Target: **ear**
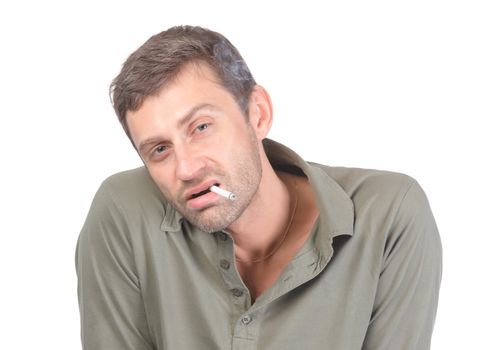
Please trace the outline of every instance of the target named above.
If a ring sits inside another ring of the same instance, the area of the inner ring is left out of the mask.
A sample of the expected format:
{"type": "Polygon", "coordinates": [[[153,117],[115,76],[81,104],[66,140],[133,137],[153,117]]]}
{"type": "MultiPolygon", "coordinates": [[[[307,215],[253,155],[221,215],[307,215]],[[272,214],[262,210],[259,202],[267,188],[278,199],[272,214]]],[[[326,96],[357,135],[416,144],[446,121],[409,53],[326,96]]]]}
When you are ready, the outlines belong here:
{"type": "Polygon", "coordinates": [[[253,90],[250,96],[249,103],[249,122],[255,132],[258,139],[263,140],[267,135],[272,125],[273,117],[273,112],[271,99],[266,89],[259,85],[256,85],[253,90]]]}

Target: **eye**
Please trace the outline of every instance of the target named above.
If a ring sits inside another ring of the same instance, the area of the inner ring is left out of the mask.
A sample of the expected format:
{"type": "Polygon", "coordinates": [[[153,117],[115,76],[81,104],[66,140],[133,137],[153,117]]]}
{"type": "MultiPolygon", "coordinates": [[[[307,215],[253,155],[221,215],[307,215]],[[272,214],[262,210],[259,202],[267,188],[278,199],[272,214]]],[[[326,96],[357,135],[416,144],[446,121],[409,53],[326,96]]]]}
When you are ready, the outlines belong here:
{"type": "Polygon", "coordinates": [[[202,132],[206,130],[209,126],[209,124],[207,123],[201,123],[203,124],[199,124],[195,129],[199,132],[202,132]]]}
{"type": "Polygon", "coordinates": [[[160,160],[166,157],[167,155],[168,147],[164,145],[159,145],[153,149],[149,157],[152,160],[160,160]]]}
{"type": "Polygon", "coordinates": [[[166,151],[167,147],[163,145],[161,145],[159,146],[154,149],[154,153],[159,154],[164,153],[162,152],[166,151]]]}

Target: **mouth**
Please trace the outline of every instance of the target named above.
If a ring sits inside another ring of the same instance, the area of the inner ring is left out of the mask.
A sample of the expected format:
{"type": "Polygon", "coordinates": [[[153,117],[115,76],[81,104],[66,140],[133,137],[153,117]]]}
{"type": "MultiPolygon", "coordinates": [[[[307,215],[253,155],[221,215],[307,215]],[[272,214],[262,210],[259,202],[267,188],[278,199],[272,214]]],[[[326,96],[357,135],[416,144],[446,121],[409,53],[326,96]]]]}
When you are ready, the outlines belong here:
{"type": "Polygon", "coordinates": [[[189,209],[196,210],[202,210],[207,208],[213,205],[219,198],[217,194],[210,191],[210,187],[214,185],[219,186],[219,182],[211,181],[192,189],[191,191],[187,192],[185,196],[186,200],[186,205],[189,209]]]}
{"type": "Polygon", "coordinates": [[[203,186],[198,190],[198,189],[193,190],[194,192],[187,194],[187,200],[195,199],[207,194],[211,192],[210,189],[211,186],[216,185],[214,186],[219,186],[220,184],[216,182],[212,182],[214,183],[209,183],[203,186]]]}

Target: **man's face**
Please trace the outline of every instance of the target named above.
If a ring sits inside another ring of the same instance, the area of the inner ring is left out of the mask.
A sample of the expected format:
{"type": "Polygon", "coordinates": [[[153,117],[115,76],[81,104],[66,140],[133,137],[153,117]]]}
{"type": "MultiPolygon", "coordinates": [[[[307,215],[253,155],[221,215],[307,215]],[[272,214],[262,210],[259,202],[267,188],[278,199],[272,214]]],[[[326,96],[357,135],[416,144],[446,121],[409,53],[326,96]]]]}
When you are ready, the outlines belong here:
{"type": "Polygon", "coordinates": [[[189,64],[183,68],[179,75],[156,95],[146,99],[139,110],[127,113],[127,122],[134,143],[155,182],[172,205],[194,225],[207,232],[217,231],[225,228],[238,219],[249,204],[257,191],[262,175],[262,167],[259,149],[259,142],[254,130],[230,93],[220,85],[216,76],[206,65],[189,64]],[[238,197],[234,202],[207,190],[214,184],[234,193],[238,197]]]}

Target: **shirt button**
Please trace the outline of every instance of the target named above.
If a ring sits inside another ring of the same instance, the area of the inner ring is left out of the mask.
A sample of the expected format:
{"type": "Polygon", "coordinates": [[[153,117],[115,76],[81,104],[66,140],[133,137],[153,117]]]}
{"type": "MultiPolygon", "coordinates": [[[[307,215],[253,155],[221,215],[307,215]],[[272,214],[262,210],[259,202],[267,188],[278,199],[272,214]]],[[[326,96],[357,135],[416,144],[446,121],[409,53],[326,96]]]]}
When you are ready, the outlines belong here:
{"type": "Polygon", "coordinates": [[[236,297],[241,297],[243,295],[243,291],[239,289],[236,288],[231,290],[232,294],[236,297]]]}
{"type": "Polygon", "coordinates": [[[228,237],[227,237],[226,233],[222,232],[220,232],[219,235],[220,240],[225,241],[226,241],[228,237]]]}
{"type": "Polygon", "coordinates": [[[229,261],[222,259],[220,262],[221,269],[222,268],[226,270],[228,270],[230,266],[230,265],[229,261]]]}
{"type": "Polygon", "coordinates": [[[244,325],[248,325],[252,320],[251,316],[247,315],[243,316],[245,317],[242,317],[241,321],[244,325]]]}

